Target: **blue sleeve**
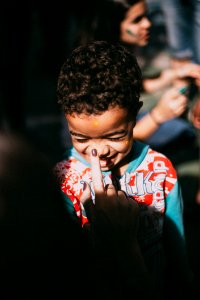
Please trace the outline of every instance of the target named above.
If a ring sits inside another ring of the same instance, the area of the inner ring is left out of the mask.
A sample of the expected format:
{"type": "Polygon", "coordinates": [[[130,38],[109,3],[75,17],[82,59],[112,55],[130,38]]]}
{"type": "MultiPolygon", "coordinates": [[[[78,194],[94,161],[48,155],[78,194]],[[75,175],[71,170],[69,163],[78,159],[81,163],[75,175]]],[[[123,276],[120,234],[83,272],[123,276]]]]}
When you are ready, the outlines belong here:
{"type": "Polygon", "coordinates": [[[184,232],[183,211],[183,200],[181,191],[178,181],[173,189],[168,195],[166,200],[166,204],[165,221],[164,228],[167,238],[167,253],[170,255],[171,252],[170,260],[174,273],[176,269],[177,278],[181,278],[182,283],[190,283],[193,277],[190,267],[188,257],[185,236],[184,232]]]}
{"type": "Polygon", "coordinates": [[[185,239],[184,231],[183,216],[183,200],[181,191],[179,183],[177,182],[172,190],[168,195],[166,199],[166,213],[165,211],[166,220],[172,224],[170,227],[173,227],[177,230],[173,230],[173,228],[172,228],[172,232],[170,234],[174,235],[176,231],[180,236],[181,238],[185,239]]]}

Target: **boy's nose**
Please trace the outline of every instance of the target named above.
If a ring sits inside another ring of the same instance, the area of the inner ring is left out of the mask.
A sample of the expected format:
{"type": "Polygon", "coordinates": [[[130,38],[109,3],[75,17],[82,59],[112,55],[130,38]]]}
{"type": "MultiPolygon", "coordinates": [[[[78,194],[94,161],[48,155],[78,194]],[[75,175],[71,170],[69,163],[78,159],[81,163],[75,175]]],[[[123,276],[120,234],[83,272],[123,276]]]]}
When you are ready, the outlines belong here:
{"type": "Polygon", "coordinates": [[[103,158],[109,155],[110,152],[109,147],[104,145],[105,146],[97,145],[96,146],[96,147],[98,154],[100,158],[103,158]]]}

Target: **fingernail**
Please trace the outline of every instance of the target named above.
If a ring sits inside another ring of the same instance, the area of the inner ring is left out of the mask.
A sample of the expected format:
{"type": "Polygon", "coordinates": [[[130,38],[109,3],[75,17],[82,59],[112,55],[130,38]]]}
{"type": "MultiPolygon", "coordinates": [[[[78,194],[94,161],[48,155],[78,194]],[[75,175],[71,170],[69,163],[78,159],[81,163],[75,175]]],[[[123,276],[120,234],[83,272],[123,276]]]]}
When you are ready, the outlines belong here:
{"type": "Polygon", "coordinates": [[[83,182],[83,190],[84,192],[87,186],[86,182],[83,182]]]}
{"type": "Polygon", "coordinates": [[[92,149],[92,156],[96,157],[97,155],[97,150],[96,149],[92,149]]]}

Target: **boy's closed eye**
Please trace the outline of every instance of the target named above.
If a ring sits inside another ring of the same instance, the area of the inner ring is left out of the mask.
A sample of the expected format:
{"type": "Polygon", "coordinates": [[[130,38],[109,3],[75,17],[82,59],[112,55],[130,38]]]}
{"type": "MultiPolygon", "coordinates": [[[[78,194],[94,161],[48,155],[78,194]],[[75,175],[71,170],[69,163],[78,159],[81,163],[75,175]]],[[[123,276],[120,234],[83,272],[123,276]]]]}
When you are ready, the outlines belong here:
{"type": "MultiPolygon", "coordinates": [[[[123,140],[123,138],[128,134],[124,135],[120,137],[106,138],[107,140],[116,142],[119,141],[123,140]]],[[[85,139],[81,139],[75,138],[74,140],[80,143],[87,143],[90,139],[89,138],[85,139]]]]}
{"type": "MultiPolygon", "coordinates": [[[[101,139],[108,139],[106,140],[117,142],[122,140],[127,136],[128,132],[128,130],[123,130],[123,132],[120,132],[120,136],[119,134],[117,135],[116,133],[112,135],[114,136],[110,135],[112,134],[104,136],[98,138],[101,139]]],[[[86,143],[93,138],[89,137],[85,137],[80,134],[70,131],[71,136],[72,136],[74,141],[81,143],[86,143]]]]}

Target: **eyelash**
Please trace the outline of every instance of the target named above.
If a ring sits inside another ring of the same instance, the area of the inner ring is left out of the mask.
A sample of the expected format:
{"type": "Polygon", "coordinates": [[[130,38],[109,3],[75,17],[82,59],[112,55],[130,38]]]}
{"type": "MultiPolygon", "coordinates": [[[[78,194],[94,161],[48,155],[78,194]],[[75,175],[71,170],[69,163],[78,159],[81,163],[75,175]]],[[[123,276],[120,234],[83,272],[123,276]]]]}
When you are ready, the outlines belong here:
{"type": "MultiPolygon", "coordinates": [[[[123,136],[124,137],[112,138],[106,138],[110,141],[114,141],[115,142],[120,141],[125,137],[123,136]]],[[[77,142],[82,143],[86,143],[90,140],[88,139],[75,139],[77,142]]]]}
{"type": "Polygon", "coordinates": [[[119,141],[123,139],[124,137],[123,135],[122,137],[114,138],[110,138],[107,140],[114,141],[119,141]]]}
{"type": "Polygon", "coordinates": [[[85,143],[89,140],[87,139],[75,139],[77,142],[81,143],[85,143]]]}

